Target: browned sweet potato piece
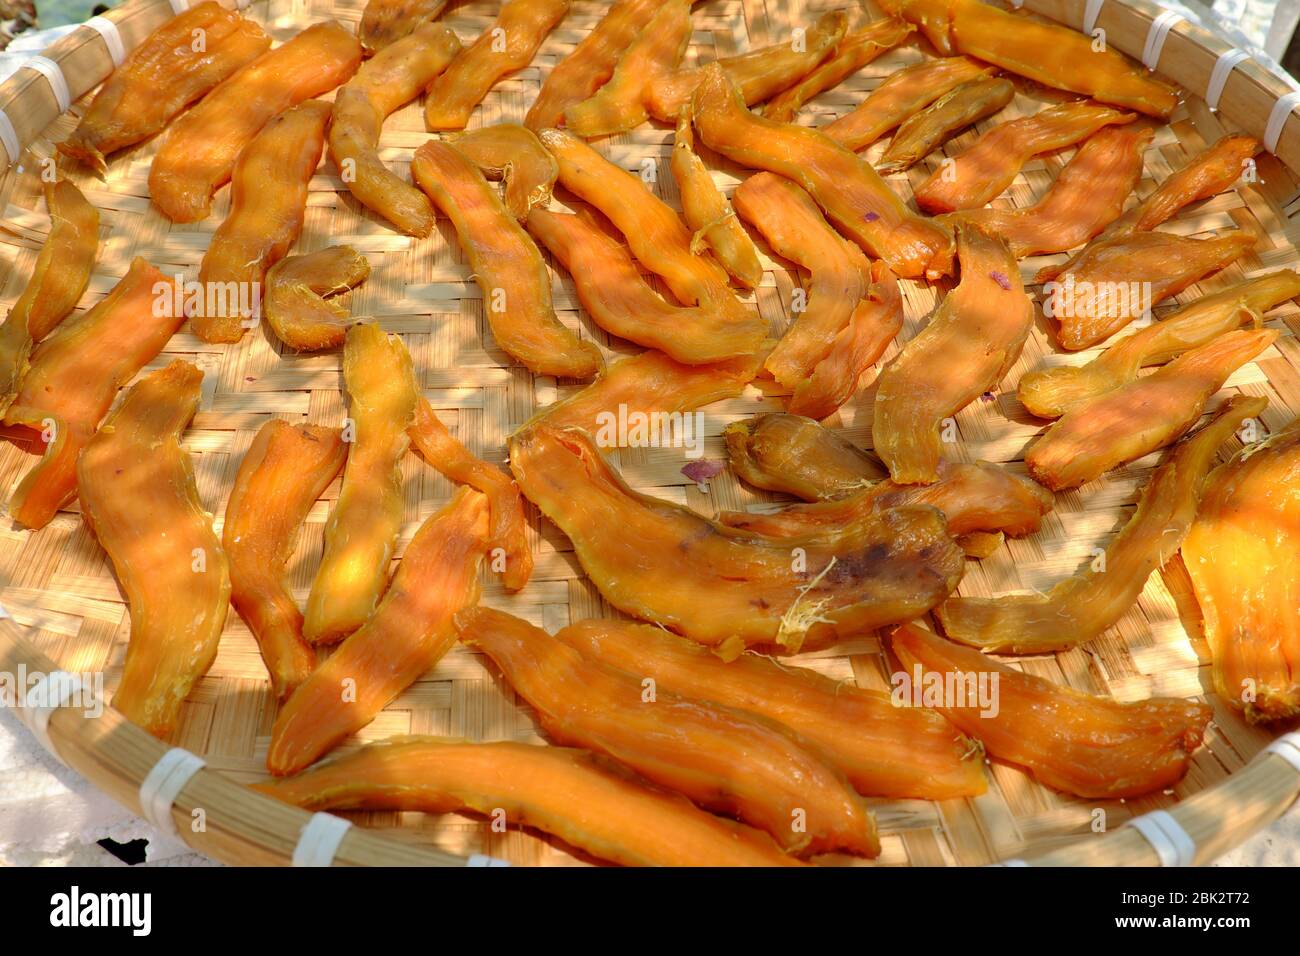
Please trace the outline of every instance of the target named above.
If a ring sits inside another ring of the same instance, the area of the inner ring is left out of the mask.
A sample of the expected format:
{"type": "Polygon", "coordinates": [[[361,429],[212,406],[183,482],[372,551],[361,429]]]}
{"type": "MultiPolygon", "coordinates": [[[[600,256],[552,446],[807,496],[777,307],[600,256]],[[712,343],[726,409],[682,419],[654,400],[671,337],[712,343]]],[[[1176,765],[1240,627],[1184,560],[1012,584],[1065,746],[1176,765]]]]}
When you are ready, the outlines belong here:
{"type": "Polygon", "coordinates": [[[1009,103],[1015,94],[1015,86],[1008,80],[997,76],[970,80],[951,90],[921,111],[903,121],[885,151],[876,169],[883,175],[905,171],[920,161],[967,126],[994,115],[1009,103]]]}
{"type": "Polygon", "coordinates": [[[533,133],[524,126],[503,123],[459,134],[445,136],[461,154],[478,167],[485,177],[505,179],[504,203],[516,220],[524,223],[533,207],[544,206],[549,202],[558,174],[558,164],[533,133]]]}
{"type": "Polygon", "coordinates": [[[350,246],[333,246],[308,254],[287,257],[271,267],[267,274],[263,312],[274,332],[287,345],[298,350],[312,351],[341,346],[352,322],[349,310],[332,297],[356,287],[368,278],[370,270],[368,261],[350,246]]]}
{"type": "Polygon", "coordinates": [[[878,461],[834,432],[810,419],[790,414],[774,413],[732,423],[723,430],[732,469],[744,480],[755,487],[791,494],[808,502],[836,498],[868,486],[887,474],[878,461]]]}
{"type": "Polygon", "coordinates": [[[358,30],[358,34],[363,48],[371,54],[408,35],[420,27],[423,23],[437,19],[448,5],[448,0],[367,0],[358,30]]]}

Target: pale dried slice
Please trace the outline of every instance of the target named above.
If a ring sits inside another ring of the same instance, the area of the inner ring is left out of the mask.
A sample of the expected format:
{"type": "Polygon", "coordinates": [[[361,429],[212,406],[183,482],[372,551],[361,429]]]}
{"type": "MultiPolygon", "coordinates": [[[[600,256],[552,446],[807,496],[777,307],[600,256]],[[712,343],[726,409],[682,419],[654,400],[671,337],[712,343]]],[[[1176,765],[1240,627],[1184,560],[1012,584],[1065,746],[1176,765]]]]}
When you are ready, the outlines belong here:
{"type": "Polygon", "coordinates": [[[996,114],[1011,101],[1015,94],[1015,87],[1009,80],[999,77],[972,79],[951,90],[921,111],[903,121],[882,156],[876,170],[882,174],[903,172],[919,162],[966,127],[996,114]]]}
{"type": "Polygon", "coordinates": [[[353,323],[349,309],[337,300],[336,295],[353,289],[368,278],[370,269],[368,261],[350,246],[332,246],[315,252],[283,259],[268,270],[263,311],[268,323],[280,340],[296,350],[311,351],[337,347],[343,344],[347,330],[353,323]]]}
{"type": "Polygon", "coordinates": [[[459,134],[449,134],[444,137],[488,178],[505,180],[504,203],[516,220],[524,222],[533,208],[546,205],[551,198],[552,190],[559,174],[558,165],[533,132],[517,124],[502,123],[459,134]]]}
{"type": "Polygon", "coordinates": [[[811,502],[840,497],[868,486],[887,474],[877,460],[836,433],[813,420],[792,414],[771,413],[751,419],[734,422],[723,430],[732,469],[746,482],[756,487],[790,494],[811,502]]]}
{"type": "Polygon", "coordinates": [[[426,22],[437,19],[448,5],[448,0],[367,0],[358,30],[360,41],[365,50],[371,54],[408,35],[426,22]]]}

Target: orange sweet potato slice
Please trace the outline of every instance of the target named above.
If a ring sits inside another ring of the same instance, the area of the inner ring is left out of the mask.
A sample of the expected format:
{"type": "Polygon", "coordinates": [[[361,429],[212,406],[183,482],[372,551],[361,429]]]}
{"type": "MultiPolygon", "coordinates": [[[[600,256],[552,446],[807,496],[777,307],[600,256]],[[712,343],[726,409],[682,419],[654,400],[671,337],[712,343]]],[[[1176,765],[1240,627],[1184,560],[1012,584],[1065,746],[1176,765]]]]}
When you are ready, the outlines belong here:
{"type": "Polygon", "coordinates": [[[949,91],[924,109],[903,121],[882,156],[876,170],[883,175],[906,171],[966,127],[995,114],[1008,104],[1015,95],[1015,87],[1009,80],[999,77],[972,79],[949,91]]]}
{"type": "Polygon", "coordinates": [[[843,771],[856,790],[864,795],[902,799],[947,799],[984,793],[987,785],[980,759],[969,759],[971,750],[940,715],[923,709],[894,707],[889,694],[834,680],[810,669],[783,665],[760,655],[746,654],[729,664],[702,646],[653,626],[613,620],[589,620],[564,628],[555,637],[588,658],[654,682],[656,690],[699,699],[757,714],[786,726],[819,748],[829,761],[843,771]]]}
{"type": "Polygon", "coordinates": [[[301,102],[329,91],[350,78],[361,62],[361,48],[356,38],[336,22],[328,21],[307,28],[286,43],[257,57],[217,86],[198,105],[173,123],[163,138],[151,165],[148,182],[150,198],[173,222],[186,223],[200,221],[209,215],[214,192],[229,180],[241,151],[273,117],[301,102]]]}
{"type": "Polygon", "coordinates": [[[363,205],[385,218],[402,232],[417,237],[429,236],[436,218],[428,200],[420,190],[397,176],[380,159],[378,147],[384,121],[390,114],[412,100],[441,73],[462,49],[454,30],[443,24],[425,23],[416,27],[410,34],[387,45],[363,65],[336,94],[329,129],[329,153],[350,193],[363,205]]]}
{"type": "Polygon", "coordinates": [[[413,446],[428,463],[450,480],[467,485],[485,494],[489,501],[491,521],[489,566],[500,574],[507,589],[518,590],[528,582],[534,563],[528,540],[522,497],[516,484],[509,476],[473,455],[448,431],[426,399],[417,401],[415,420],[408,430],[413,446]]]}
{"type": "Polygon", "coordinates": [[[356,630],[371,616],[385,587],[403,515],[400,462],[410,444],[407,430],[415,419],[418,394],[410,355],[400,338],[387,336],[377,325],[365,324],[348,329],[344,348],[343,379],[351,403],[344,436],[350,445],[340,494],[326,524],[323,556],[312,586],[305,613],[304,636],[313,644],[335,642],[356,630]]]}
{"type": "Polygon", "coordinates": [[[524,222],[533,208],[548,204],[558,175],[558,164],[532,131],[520,125],[503,123],[459,134],[443,136],[463,155],[480,169],[486,177],[505,179],[504,203],[516,220],[524,222]]]}
{"type": "Polygon", "coordinates": [[[1170,787],[1187,773],[1192,753],[1201,745],[1212,711],[1207,704],[1174,698],[1154,698],[1130,703],[1083,693],[1006,666],[978,652],[951,643],[911,623],[893,631],[892,647],[908,678],[944,703],[937,708],[964,732],[981,741],[989,755],[1028,770],[1040,783],[1057,790],[1091,799],[1115,799],[1138,796],[1170,787]],[[943,687],[974,688],[982,681],[988,686],[997,681],[997,713],[967,696],[943,701],[943,687]]]}
{"type": "Polygon", "coordinates": [[[272,41],[261,26],[210,0],[205,0],[163,23],[140,43],[102,85],[71,135],[57,146],[59,151],[94,168],[101,176],[106,170],[106,156],[142,141],[160,132],[187,106],[205,95],[223,80],[266,51],[272,41]]]}
{"type": "Polygon", "coordinates": [[[303,617],[285,582],[285,569],[293,551],[293,538],[317,500],[342,469],[348,452],[340,429],[314,425],[293,425],[274,419],[261,426],[241,463],[227,504],[222,534],[224,548],[229,558],[233,605],[257,639],[277,699],[284,701],[310,674],[317,664],[316,654],[302,636],[303,617]]]}
{"type": "Polygon", "coordinates": [[[885,18],[874,21],[844,37],[824,61],[796,83],[771,98],[764,107],[763,116],[781,122],[791,122],[803,105],[821,93],[837,86],[853,74],[886,52],[901,44],[910,36],[915,28],[899,19],[885,18]]]}
{"type": "MultiPolygon", "coordinates": [[[[735,56],[725,57],[715,61],[738,90],[746,106],[762,102],[802,79],[827,57],[845,35],[848,19],[846,11],[837,9],[824,13],[806,33],[801,44],[788,40],[735,56]]],[[[647,90],[646,104],[652,116],[664,122],[674,121],[684,107],[691,103],[693,95],[704,75],[705,67],[694,67],[655,78],[647,90]]]]}
{"type": "Polygon", "coordinates": [[[1103,128],[1091,136],[1076,153],[1044,196],[1031,206],[1016,209],[984,208],[948,214],[947,220],[971,222],[1007,241],[1015,258],[1020,259],[1030,255],[1062,252],[1089,241],[1120,216],[1124,203],[1141,179],[1143,168],[1143,154],[1155,131],[1145,127],[1122,126],[1103,128]]]}
{"type": "Polygon", "coordinates": [[[875,142],[886,133],[960,85],[989,75],[994,71],[991,67],[965,57],[944,57],[937,59],[928,59],[890,75],[853,110],[822,128],[822,132],[838,143],[852,150],[859,150],[875,142]]]}
{"type": "Polygon", "coordinates": [[[266,292],[262,307],[266,319],[279,339],[296,350],[313,351],[341,346],[352,322],[349,310],[335,299],[334,295],[354,288],[368,278],[370,270],[368,261],[350,246],[332,246],[312,253],[284,258],[269,269],[266,276],[266,292]]]}
{"type": "Polygon", "coordinates": [[[99,243],[99,213],[71,181],[61,180],[45,184],[43,191],[52,224],[27,285],[0,327],[0,416],[6,411],[18,394],[21,380],[28,367],[33,345],[46,337],[71,313],[86,290],[99,243]]]}
{"type": "Polygon", "coordinates": [[[1033,323],[1033,307],[1021,284],[1018,268],[1005,242],[964,223],[957,226],[958,257],[961,267],[960,283],[943,300],[926,325],[880,373],[874,407],[873,440],[876,451],[888,466],[893,480],[903,484],[927,484],[936,481],[945,420],[998,384],[1017,358],[1033,323]]]}
{"type": "Polygon", "coordinates": [[[1044,313],[1058,322],[1058,339],[1062,348],[1073,351],[1090,347],[1104,340],[1149,311],[1151,307],[1206,276],[1227,266],[1253,249],[1258,238],[1242,230],[1227,230],[1204,240],[1164,232],[1139,232],[1094,242],[1062,271],[1051,267],[1041,270],[1035,280],[1044,283],[1044,313]]]}
{"type": "Polygon", "coordinates": [[[1016,392],[1022,404],[1034,415],[1055,419],[1085,402],[1135,381],[1141,368],[1166,362],[1252,320],[1258,320],[1263,313],[1285,301],[1300,296],[1300,275],[1291,270],[1277,270],[1202,298],[1107,348],[1100,356],[1084,366],[1057,366],[1029,373],[1021,378],[1016,392]]]}
{"type": "Polygon", "coordinates": [[[190,314],[190,325],[195,334],[205,342],[238,342],[246,329],[256,323],[267,270],[286,255],[300,233],[305,219],[309,183],[320,163],[331,105],[321,100],[308,100],[272,118],[240,154],[232,175],[230,213],[215,232],[199,269],[199,283],[205,291],[201,307],[190,314]],[[206,294],[216,290],[224,291],[223,295],[206,294]]]}
{"type": "Polygon", "coordinates": [[[483,293],[484,310],[498,346],[538,374],[587,379],[602,366],[601,352],[593,343],[581,340],[558,320],[552,307],[550,274],[534,242],[509,213],[498,194],[469,160],[445,142],[430,141],[416,151],[412,164],[412,176],[440,210],[451,219],[474,276],[483,293]]]}
{"type": "Polygon", "coordinates": [[[795,653],[803,643],[846,636],[922,614],[953,589],[962,571],[962,552],[949,538],[942,513],[927,507],[908,507],[870,515],[829,535],[777,540],[736,531],[678,505],[632,491],[605,460],[587,433],[538,423],[512,436],[509,463],[523,493],[572,540],[579,562],[606,599],[624,612],[667,626],[732,658],[749,645],[768,645],[795,653]]]}
{"type": "Polygon", "coordinates": [[[411,34],[427,22],[436,20],[448,5],[448,0],[368,0],[364,9],[358,32],[361,44],[366,51],[371,54],[411,34]]]}
{"type": "Polygon", "coordinates": [[[475,607],[457,616],[461,639],[493,660],[510,684],[536,711],[544,730],[561,745],[581,746],[614,758],[658,784],[675,789],[703,807],[734,816],[769,833],[785,849],[797,852],[844,850],[874,857],[880,850],[873,817],[843,775],[789,729],[755,715],[656,687],[647,702],[641,677],[588,658],[528,622],[499,611],[475,607]]]}
{"type": "Polygon", "coordinates": [[[176,361],[138,382],[99,432],[88,441],[77,462],[77,479],[83,515],[110,559],[129,604],[131,631],[122,677],[112,701],[114,707],[142,729],[164,740],[177,729],[182,702],[213,662],[229,606],[231,587],[228,560],[199,498],[190,457],[178,439],[198,408],[202,373],[191,363],[176,361]]]}
{"type": "Polygon", "coordinates": [[[24,476],[9,502],[10,515],[23,526],[33,529],[43,528],[76,494],[75,462],[80,451],[93,434],[121,388],[160,352],[184,319],[179,309],[159,307],[159,287],[171,289],[171,282],[145,260],[137,257],[124,277],[103,300],[74,321],[63,326],[36,349],[15,401],[6,414],[5,423],[23,425],[38,433],[44,449],[43,459],[24,476]]]}
{"type": "Polygon", "coordinates": [[[1300,715],[1300,540],[1300,424],[1299,419],[1264,442],[1247,447],[1210,474],[1195,521],[1182,546],[1182,555],[1204,618],[1204,631],[1212,653],[1215,693],[1254,723],[1286,719],[1300,715]]]}
{"type": "Polygon", "coordinates": [[[446,70],[429,85],[426,96],[425,119],[429,130],[459,130],[465,128],[474,109],[499,80],[529,65],[543,41],[568,12],[571,0],[507,0],[501,6],[497,18],[475,42],[461,52],[446,70]]]}
{"type": "Polygon", "coordinates": [[[781,851],[766,833],[703,812],[679,794],[649,784],[612,761],[577,749],[506,742],[474,743],[431,737],[400,737],[377,743],[290,778],[253,786],[255,790],[309,810],[358,809],[433,812],[469,811],[486,816],[503,813],[508,820],[548,833],[597,858],[626,866],[792,866],[798,862],[781,851]]]}
{"type": "Polygon", "coordinates": [[[565,125],[577,135],[587,138],[610,135],[631,130],[649,119],[645,101],[647,90],[659,79],[673,72],[680,63],[691,38],[691,0],[666,0],[645,27],[624,51],[608,81],[590,97],[567,108],[564,114],[565,125]]]}
{"type": "Polygon", "coordinates": [[[955,597],[945,602],[936,613],[948,638],[995,653],[1041,653],[1076,646],[1101,634],[1133,606],[1151,573],[1176,551],[1194,520],[1205,479],[1219,447],[1245,419],[1259,415],[1267,401],[1239,396],[1229,401],[1209,424],[1168,451],[1146,486],[1135,512],[1101,555],[1085,570],[1056,584],[1047,594],[1012,595],[991,598],[955,597]]]}
{"type": "Polygon", "coordinates": [[[817,130],[767,120],[750,113],[720,67],[712,63],[705,71],[694,98],[694,123],[702,141],[714,150],[743,165],[780,174],[802,185],[839,229],[868,253],[885,260],[898,276],[938,278],[951,271],[952,239],[946,230],[912,212],[867,163],[817,130]]]}
{"type": "Polygon", "coordinates": [[[786,413],[771,413],[751,419],[732,422],[723,431],[732,470],[746,482],[756,487],[790,494],[811,502],[840,497],[863,488],[887,474],[879,462],[840,435],[810,419],[786,413]]]}
{"type": "Polygon", "coordinates": [[[275,719],[266,766],[276,776],[301,771],[349,735],[368,725],[381,710],[436,663],[456,641],[454,614],[479,600],[478,569],[487,543],[489,506],[486,496],[463,487],[444,508],[426,520],[408,545],[387,593],[364,625],[352,633],[294,692],[275,719]]]}

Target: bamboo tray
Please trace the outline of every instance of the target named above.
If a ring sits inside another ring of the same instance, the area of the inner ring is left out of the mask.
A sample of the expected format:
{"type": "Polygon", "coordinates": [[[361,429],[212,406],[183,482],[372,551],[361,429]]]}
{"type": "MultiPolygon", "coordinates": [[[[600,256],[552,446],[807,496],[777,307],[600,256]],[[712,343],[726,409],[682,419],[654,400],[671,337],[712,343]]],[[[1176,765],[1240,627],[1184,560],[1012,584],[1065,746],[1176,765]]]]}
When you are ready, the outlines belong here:
{"type": "MultiPolygon", "coordinates": [[[[881,865],[982,865],[1004,860],[1107,865],[1210,861],[1283,812],[1300,792],[1300,773],[1279,756],[1259,755],[1279,730],[1253,728],[1211,695],[1216,717],[1187,777],[1173,790],[1132,801],[1082,801],[1049,791],[1009,765],[992,765],[990,792],[979,798],[938,803],[872,800],[882,831],[881,865]],[[1128,820],[1168,809],[1195,841],[1194,853],[1164,859],[1128,820]]],[[[374,271],[352,306],[405,338],[426,395],[462,441],[488,461],[503,463],[505,437],[536,410],[577,387],[513,367],[485,327],[478,293],[445,219],[428,241],[398,236],[352,200],[329,163],[314,178],[299,252],[347,242],[368,256],[374,271]]],[[[174,742],[207,762],[182,790],[170,815],[188,844],[222,861],[247,864],[288,863],[309,816],[240,787],[261,776],[275,706],[254,640],[232,612],[215,665],[193,692],[174,742]],[[205,830],[191,828],[194,809],[204,810],[205,830]]],[[[66,512],[37,534],[0,519],[0,600],[13,619],[0,621],[0,671],[103,671],[109,697],[120,674],[128,631],[126,608],[106,558],[76,513],[66,512]]],[[[336,424],[344,415],[339,353],[294,356],[263,329],[234,346],[211,346],[182,330],[146,372],[181,356],[205,370],[202,405],[187,436],[204,502],[220,519],[237,467],[257,428],[269,418],[336,424]]],[[[1063,684],[1124,699],[1207,694],[1210,662],[1186,573],[1177,559],[1149,581],[1137,605],[1101,638],[1070,652],[1022,660],[1023,668],[1063,684]]],[[[21,151],[0,181],[0,306],[11,306],[25,284],[49,224],[39,197],[39,172],[114,62],[103,37],[86,27],[57,42],[47,55],[61,65],[74,108],[66,112],[46,75],[24,68],[0,87],[0,100],[21,151]]],[[[193,273],[230,200],[223,189],[213,215],[198,225],[173,225],[149,205],[146,180],[153,143],[116,155],[103,182],[78,166],[63,168],[101,211],[103,243],[83,308],[103,296],[138,254],[168,273],[193,273]]],[[[1078,492],[1062,493],[1040,532],[967,567],[964,595],[1044,588],[1074,571],[1121,526],[1157,456],[1151,456],[1078,492]]],[[[517,864],[567,865],[592,862],[531,831],[494,832],[482,821],[456,815],[355,813],[334,858],[335,863],[461,865],[488,857],[517,864]]],[[[1259,157],[1260,182],[1186,210],[1169,228],[1191,234],[1236,225],[1261,236],[1255,254],[1178,296],[1180,304],[1266,269],[1299,266],[1300,119],[1289,118],[1272,154],[1259,157]]],[[[364,741],[410,732],[484,739],[537,739],[532,715],[474,653],[458,647],[363,731],[364,741]]],[[[1262,137],[1274,104],[1289,88],[1249,59],[1230,72],[1216,112],[1190,93],[1147,152],[1142,195],[1188,156],[1232,129],[1262,137]]],[[[135,811],[141,782],[167,749],[110,711],[94,721],[67,707],[52,714],[48,733],[60,758],[135,811]]],[[[483,600],[553,630],[587,616],[617,616],[583,576],[567,540],[529,507],[538,569],[526,590],[511,596],[485,576],[483,600]]],[[[841,1],[709,0],[696,7],[688,64],[778,41],[841,1]]],[[[995,400],[976,402],[957,416],[962,457],[1017,464],[1038,426],[1015,400],[1015,382],[1053,352],[1042,318],[995,400]]],[[[1264,423],[1273,430],[1300,413],[1300,308],[1289,302],[1269,320],[1284,337],[1231,379],[1212,407],[1235,391],[1269,397],[1264,423]]],[[[708,513],[778,500],[743,486],[727,471],[704,493],[680,473],[681,449],[634,449],[615,457],[636,487],[708,513]]],[[[470,126],[520,120],[548,71],[596,23],[606,4],[574,0],[572,12],[544,44],[532,66],[494,88],[470,126]]],[[[1026,0],[1027,9],[1077,28],[1090,13],[1113,46],[1139,58],[1161,8],[1145,1],[1026,0]]],[[[1193,93],[1203,93],[1226,43],[1186,22],[1173,25],[1159,59],[1161,71],[1193,93]]],[[[363,0],[258,0],[247,9],[280,41],[315,20],[359,21],[363,0]]],[[[819,124],[849,110],[886,76],[922,55],[911,45],[882,57],[804,109],[799,121],[819,124]]],[[[798,660],[833,677],[887,690],[890,669],[874,636],[798,660]]],[[[657,162],[656,192],[677,202],[667,164],[673,131],[644,127],[600,146],[627,169],[657,162]]],[[[451,486],[412,454],[405,462],[405,535],[450,497],[451,486]]],[[[429,138],[417,103],[392,116],[383,133],[384,157],[404,175],[412,150],[429,138]]],[[[289,570],[300,599],[309,588],[337,481],[310,515],[289,570]]],[[[173,13],[169,0],[131,0],[109,13],[128,50],[173,13]]],[[[727,422],[782,407],[782,399],[756,394],[706,408],[707,456],[725,458],[719,434],[727,422]]],[[[763,317],[784,324],[797,274],[768,254],[757,303],[763,317]]],[[[555,302],[562,317],[612,355],[637,350],[603,333],[580,313],[569,277],[558,271],[555,302]]],[[[1000,201],[1034,203],[1062,168],[1069,154],[1035,159],[1000,201]]],[[[874,386],[868,386],[830,422],[854,440],[868,446],[874,386]]],[[[937,297],[928,286],[905,281],[905,341],[918,331],[937,297]]],[[[443,17],[467,38],[491,23],[497,3],[470,2],[443,17]]],[[[7,496],[32,458],[6,441],[0,445],[0,494],[7,496]]],[[[1018,81],[1019,94],[996,122],[1039,110],[1053,95],[1018,81]]],[[[704,152],[729,190],[745,173],[704,152]]],[[[959,153],[976,135],[968,131],[945,148],[959,153]]],[[[1028,280],[1039,262],[1021,264],[1028,280]]]]}

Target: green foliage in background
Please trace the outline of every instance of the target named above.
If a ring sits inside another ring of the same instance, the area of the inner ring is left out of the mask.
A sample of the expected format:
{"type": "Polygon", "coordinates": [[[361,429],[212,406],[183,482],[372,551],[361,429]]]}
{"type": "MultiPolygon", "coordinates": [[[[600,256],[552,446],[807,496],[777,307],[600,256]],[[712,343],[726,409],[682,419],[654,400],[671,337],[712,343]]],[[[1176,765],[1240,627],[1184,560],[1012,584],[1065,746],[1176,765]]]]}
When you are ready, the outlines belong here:
{"type": "Polygon", "coordinates": [[[116,6],[116,0],[35,0],[39,28],[46,28],[82,22],[94,14],[96,8],[116,6]]]}

